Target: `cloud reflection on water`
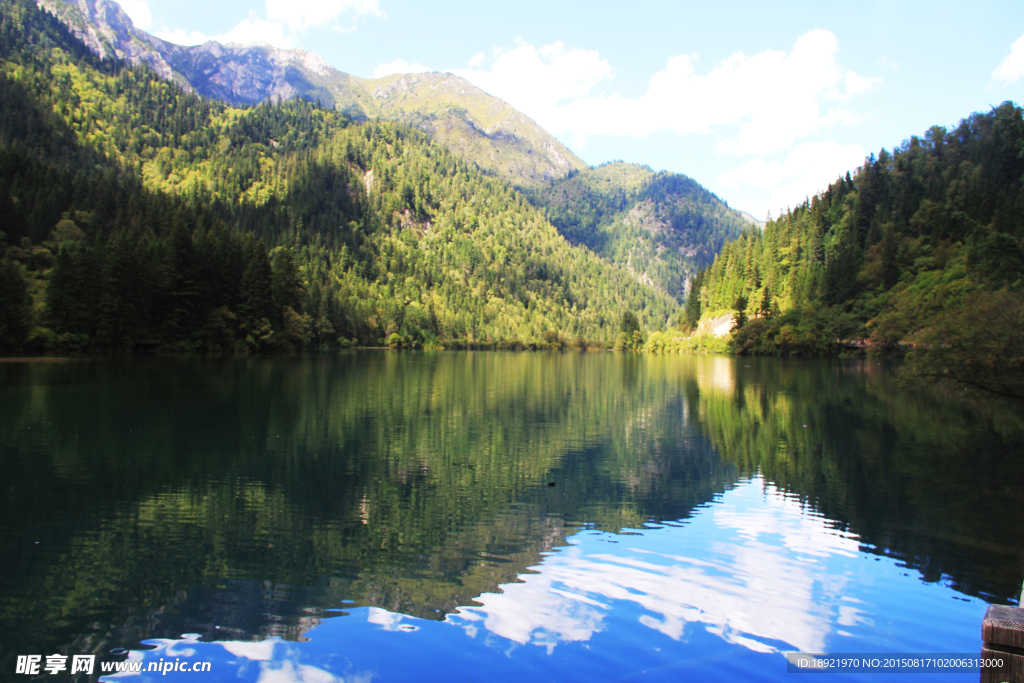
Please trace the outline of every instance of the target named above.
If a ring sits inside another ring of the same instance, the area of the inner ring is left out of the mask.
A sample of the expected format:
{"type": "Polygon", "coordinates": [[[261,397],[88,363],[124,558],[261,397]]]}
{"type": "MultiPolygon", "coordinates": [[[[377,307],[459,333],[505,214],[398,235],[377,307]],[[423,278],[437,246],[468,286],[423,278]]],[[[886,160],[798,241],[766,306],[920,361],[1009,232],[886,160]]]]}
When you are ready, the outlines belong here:
{"type": "Polygon", "coordinates": [[[558,643],[586,641],[606,627],[605,621],[634,613],[624,602],[642,608],[638,622],[675,640],[683,639],[688,625],[700,624],[726,641],[761,653],[786,649],[825,651],[826,638],[837,626],[856,623],[860,611],[848,603],[840,606],[845,580],[822,567],[830,556],[855,556],[859,550],[856,538],[833,529],[827,521],[757,477],[736,487],[682,526],[643,530],[641,537],[584,534],[571,539],[569,547],[556,550],[517,583],[503,585],[500,593],[485,593],[477,599],[481,606],[463,608],[449,619],[473,635],[481,626],[491,633],[521,644],[536,644],[552,651],[558,643]],[[600,540],[615,540],[619,545],[604,543],[597,547],[600,540]]]}
{"type": "MultiPolygon", "coordinates": [[[[144,671],[150,662],[184,660],[190,665],[203,659],[213,660],[213,672],[221,679],[253,680],[257,683],[370,683],[374,677],[374,672],[364,671],[338,676],[323,668],[302,662],[302,649],[295,644],[273,637],[260,641],[215,641],[211,643],[202,642],[196,634],[184,634],[181,639],[151,639],[144,642],[150,649],[130,651],[128,659],[144,662],[144,671]],[[217,652],[217,648],[223,648],[227,655],[217,652]],[[224,671],[232,671],[228,677],[224,671]]],[[[141,674],[120,673],[104,675],[104,679],[130,679],[141,677],[151,679],[145,672],[141,674]]],[[[172,673],[171,679],[190,677],[197,675],[193,673],[180,674],[172,673]]]]}

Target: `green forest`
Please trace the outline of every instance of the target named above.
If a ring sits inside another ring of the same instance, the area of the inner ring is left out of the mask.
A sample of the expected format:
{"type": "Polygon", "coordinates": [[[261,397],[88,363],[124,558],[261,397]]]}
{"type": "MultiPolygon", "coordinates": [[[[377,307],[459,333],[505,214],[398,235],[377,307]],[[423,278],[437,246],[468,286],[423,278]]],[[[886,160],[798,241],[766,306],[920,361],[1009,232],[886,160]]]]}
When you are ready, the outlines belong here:
{"type": "Polygon", "coordinates": [[[627,310],[647,328],[661,329],[679,308],[678,300],[582,247],[569,244],[542,214],[506,182],[489,177],[407,126],[379,121],[356,124],[341,114],[301,99],[241,109],[190,94],[145,69],[94,57],[59,21],[27,0],[2,0],[0,10],[0,349],[10,352],[124,351],[153,345],[169,351],[267,351],[352,345],[435,346],[555,346],[614,338],[627,310]]]}
{"type": "Polygon", "coordinates": [[[638,351],[697,350],[768,355],[829,355],[852,349],[891,350],[911,357],[914,375],[1008,396],[1024,396],[1024,117],[1013,102],[970,116],[951,131],[938,126],[880,153],[812,198],[760,228],[689,178],[616,161],[522,191],[430,140],[423,130],[383,120],[355,122],[341,113],[301,99],[239,108],[188,93],[146,69],[95,57],[61,22],[28,0],[0,0],[0,353],[124,352],[157,348],[172,352],[267,352],[360,345],[426,348],[583,348],[595,342],[638,351]],[[700,321],[732,314],[736,329],[725,339],[693,334],[700,321]]]}
{"type": "Polygon", "coordinates": [[[583,245],[610,262],[621,265],[659,289],[682,301],[686,294],[688,284],[700,269],[710,265],[725,243],[738,238],[750,224],[743,216],[691,178],[668,172],[655,173],[647,166],[612,162],[582,171],[572,171],[563,178],[528,192],[531,200],[572,244],[583,245]]]}
{"type": "Polygon", "coordinates": [[[855,174],[840,178],[821,193],[767,224],[763,231],[750,230],[724,247],[712,265],[699,273],[688,297],[683,326],[695,327],[699,320],[732,311],[737,321],[731,344],[735,353],[762,355],[826,355],[840,352],[842,341],[865,349],[904,352],[912,361],[911,376],[951,381],[962,389],[974,388],[1005,396],[1024,397],[1024,123],[1021,109],[1008,101],[988,112],[971,115],[952,130],[937,126],[889,151],[870,156],[855,174]]]}

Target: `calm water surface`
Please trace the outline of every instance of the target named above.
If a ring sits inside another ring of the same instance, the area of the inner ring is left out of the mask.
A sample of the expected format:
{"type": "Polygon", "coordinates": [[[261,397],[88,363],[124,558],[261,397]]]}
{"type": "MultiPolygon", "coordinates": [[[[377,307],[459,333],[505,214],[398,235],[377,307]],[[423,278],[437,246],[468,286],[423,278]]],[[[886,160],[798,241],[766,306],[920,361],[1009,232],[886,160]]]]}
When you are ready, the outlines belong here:
{"type": "MultiPolygon", "coordinates": [[[[211,661],[211,672],[141,676],[166,680],[300,681],[543,680],[785,681],[785,651],[845,653],[978,653],[981,620],[988,602],[1016,604],[1024,571],[1024,443],[1019,415],[900,390],[879,364],[610,354],[414,353],[358,352],[339,356],[219,361],[163,360],[0,365],[0,665],[5,680],[31,680],[14,672],[17,654],[97,653],[101,660],[175,661],[211,661]]],[[[977,681],[976,674],[900,676],[900,680],[977,681]]],[[[875,674],[815,675],[813,680],[876,680],[875,674]]]]}

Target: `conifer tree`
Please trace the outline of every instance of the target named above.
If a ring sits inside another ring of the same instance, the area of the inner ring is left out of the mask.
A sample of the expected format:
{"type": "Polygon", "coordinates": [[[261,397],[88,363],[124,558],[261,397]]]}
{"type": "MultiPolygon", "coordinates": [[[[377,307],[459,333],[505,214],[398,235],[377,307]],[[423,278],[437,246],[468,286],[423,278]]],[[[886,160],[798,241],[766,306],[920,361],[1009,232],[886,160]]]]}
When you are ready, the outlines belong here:
{"type": "Polygon", "coordinates": [[[278,317],[274,314],[273,279],[272,269],[265,246],[261,240],[248,239],[245,249],[245,266],[241,280],[239,314],[241,327],[246,336],[246,344],[253,350],[261,350],[268,347],[272,333],[271,320],[278,317]]]}
{"type": "Polygon", "coordinates": [[[5,259],[0,262],[0,351],[15,351],[21,349],[27,340],[32,326],[31,302],[21,268],[10,259],[5,259]]]}
{"type": "Polygon", "coordinates": [[[68,334],[89,336],[94,332],[95,319],[95,303],[99,274],[94,266],[92,255],[77,243],[61,244],[53,268],[49,274],[45,295],[46,311],[44,323],[48,325],[58,334],[68,334]]]}
{"type": "Polygon", "coordinates": [[[298,313],[302,313],[305,294],[305,288],[290,249],[284,248],[276,252],[273,265],[273,298],[275,310],[280,311],[289,308],[298,313]]]}

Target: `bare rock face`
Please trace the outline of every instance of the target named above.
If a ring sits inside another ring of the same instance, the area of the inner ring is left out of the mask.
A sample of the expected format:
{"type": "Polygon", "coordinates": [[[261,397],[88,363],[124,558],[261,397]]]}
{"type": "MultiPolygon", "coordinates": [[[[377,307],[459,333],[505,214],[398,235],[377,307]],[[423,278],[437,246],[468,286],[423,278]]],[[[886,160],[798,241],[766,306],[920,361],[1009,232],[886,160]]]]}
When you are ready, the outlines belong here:
{"type": "Polygon", "coordinates": [[[361,79],[332,68],[318,55],[302,50],[286,50],[263,44],[223,44],[213,41],[189,47],[172,44],[135,27],[130,18],[114,0],[37,0],[38,5],[56,15],[99,56],[120,58],[134,65],[145,64],[164,79],[174,80],[185,89],[238,106],[302,97],[336,108],[357,121],[378,117],[420,127],[434,140],[483,170],[523,187],[537,185],[587,167],[583,162],[530,118],[463,79],[449,73],[399,74],[377,79],[361,79]]]}
{"type": "Polygon", "coordinates": [[[710,335],[718,337],[724,336],[730,333],[736,325],[736,321],[735,316],[731,313],[726,313],[712,318],[708,318],[701,321],[696,332],[697,335],[710,335]]]}
{"type": "Polygon", "coordinates": [[[52,13],[64,22],[81,41],[102,58],[114,57],[134,64],[145,63],[155,72],[165,79],[174,79],[175,71],[166,58],[162,49],[171,45],[136,28],[131,20],[118,4],[110,0],[37,0],[38,6],[52,13]]]}
{"type": "Polygon", "coordinates": [[[316,81],[331,77],[331,72],[341,74],[327,66],[323,59],[312,53],[300,50],[280,50],[268,45],[221,44],[211,40],[203,45],[185,48],[177,47],[170,60],[177,72],[183,75],[200,94],[220,99],[234,105],[248,105],[270,100],[286,100],[298,96],[308,96],[312,99],[327,99],[318,96],[319,85],[316,81]]]}
{"type": "Polygon", "coordinates": [[[225,101],[236,106],[309,95],[322,101],[331,99],[317,96],[325,82],[345,75],[329,67],[320,56],[301,50],[281,50],[268,45],[222,44],[212,41],[196,46],[186,47],[167,42],[136,27],[119,5],[111,0],[37,0],[39,6],[56,15],[99,56],[122,59],[134,65],[144,63],[163,78],[176,81],[187,90],[225,101]]]}

